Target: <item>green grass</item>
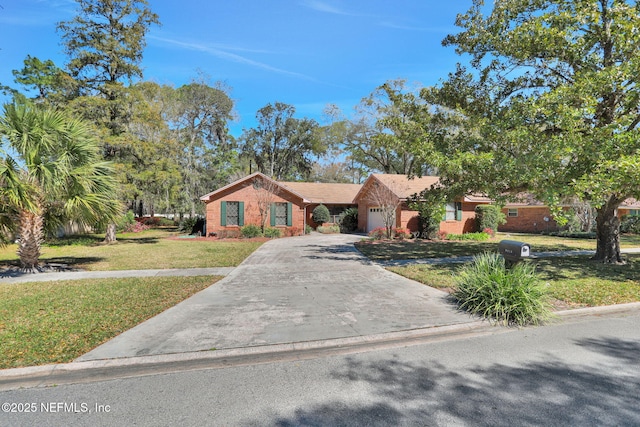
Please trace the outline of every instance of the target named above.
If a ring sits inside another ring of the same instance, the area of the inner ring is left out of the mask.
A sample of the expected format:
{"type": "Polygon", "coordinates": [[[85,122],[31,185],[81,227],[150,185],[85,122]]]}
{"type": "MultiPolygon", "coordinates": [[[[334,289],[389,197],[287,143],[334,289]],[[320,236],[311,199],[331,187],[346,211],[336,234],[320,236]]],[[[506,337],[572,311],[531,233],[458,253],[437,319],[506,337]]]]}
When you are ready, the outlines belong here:
{"type": "MultiPolygon", "coordinates": [[[[578,256],[558,258],[546,258],[527,261],[534,263],[539,276],[548,286],[550,296],[555,299],[556,308],[595,306],[635,302],[640,301],[640,255],[627,255],[628,261],[626,265],[606,265],[589,260],[587,256],[578,256]]],[[[433,287],[449,291],[455,286],[455,277],[461,268],[461,264],[445,264],[443,265],[412,265],[404,267],[390,267],[391,271],[433,287]]]]}
{"type": "MultiPolygon", "coordinates": [[[[236,266],[260,246],[261,242],[240,240],[236,241],[216,241],[188,239],[168,239],[176,234],[160,228],[138,233],[119,234],[116,244],[106,245],[102,244],[103,235],[92,235],[61,239],[43,246],[41,261],[45,263],[56,263],[67,264],[72,267],[87,270],[116,270],[221,267],[236,266]]],[[[0,249],[0,266],[18,265],[17,246],[13,244],[0,249]]]]}
{"type": "MultiPolygon", "coordinates": [[[[595,250],[597,241],[589,239],[577,239],[537,235],[530,235],[498,233],[493,240],[483,242],[471,241],[427,241],[423,240],[407,241],[378,241],[366,240],[356,243],[356,247],[366,256],[371,259],[380,261],[385,260],[435,258],[441,258],[476,255],[485,252],[495,252],[500,241],[506,239],[523,241],[530,244],[533,252],[572,250],[595,250]]],[[[640,247],[640,236],[634,235],[626,235],[621,237],[621,247],[625,248],[632,247],[640,247]]]]}
{"type": "Polygon", "coordinates": [[[165,310],[219,280],[218,276],[197,276],[191,277],[140,278],[48,282],[38,282],[19,284],[0,284],[0,368],[7,368],[69,362],[104,342],[149,318],[165,310]]]}

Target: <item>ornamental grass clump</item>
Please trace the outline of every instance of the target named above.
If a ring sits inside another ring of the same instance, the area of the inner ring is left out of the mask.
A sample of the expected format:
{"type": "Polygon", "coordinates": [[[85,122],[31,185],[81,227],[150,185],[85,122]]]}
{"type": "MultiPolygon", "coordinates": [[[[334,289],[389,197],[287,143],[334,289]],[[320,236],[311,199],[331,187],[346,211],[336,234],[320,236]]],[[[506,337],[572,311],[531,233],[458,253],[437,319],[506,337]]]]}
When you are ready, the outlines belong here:
{"type": "Polygon", "coordinates": [[[456,278],[455,291],[451,294],[457,301],[460,308],[474,314],[495,320],[499,323],[521,325],[542,323],[551,317],[550,305],[544,284],[537,278],[534,266],[528,263],[519,263],[509,269],[505,267],[505,261],[503,257],[494,253],[484,253],[474,257],[473,262],[461,269],[456,278]]]}

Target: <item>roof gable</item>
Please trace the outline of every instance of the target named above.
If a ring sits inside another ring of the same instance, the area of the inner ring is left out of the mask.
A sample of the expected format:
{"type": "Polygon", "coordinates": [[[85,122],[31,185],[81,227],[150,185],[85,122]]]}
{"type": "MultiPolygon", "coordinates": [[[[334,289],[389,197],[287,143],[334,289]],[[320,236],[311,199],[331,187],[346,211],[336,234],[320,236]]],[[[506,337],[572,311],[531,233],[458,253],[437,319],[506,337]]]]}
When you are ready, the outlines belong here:
{"type": "Polygon", "coordinates": [[[379,182],[387,188],[396,196],[400,199],[404,200],[429,188],[433,185],[439,183],[439,177],[433,176],[414,177],[410,179],[407,175],[393,174],[372,174],[367,179],[354,199],[354,201],[362,197],[366,191],[366,187],[369,187],[374,182],[379,182]]]}
{"type": "Polygon", "coordinates": [[[206,203],[216,199],[218,195],[223,194],[229,191],[233,192],[233,190],[257,179],[272,183],[278,187],[280,191],[284,191],[302,200],[303,203],[310,203],[310,201],[300,194],[291,189],[284,186],[280,183],[259,172],[256,172],[233,182],[201,197],[200,200],[206,203]]]}

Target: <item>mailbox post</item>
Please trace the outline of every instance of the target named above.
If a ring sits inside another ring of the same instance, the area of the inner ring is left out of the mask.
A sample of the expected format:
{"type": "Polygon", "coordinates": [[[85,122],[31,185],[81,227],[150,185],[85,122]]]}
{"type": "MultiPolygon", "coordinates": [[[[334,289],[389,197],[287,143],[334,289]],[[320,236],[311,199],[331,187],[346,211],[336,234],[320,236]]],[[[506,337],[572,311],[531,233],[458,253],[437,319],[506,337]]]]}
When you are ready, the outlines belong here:
{"type": "Polygon", "coordinates": [[[526,243],[517,241],[509,240],[502,240],[498,246],[499,253],[503,256],[506,262],[507,266],[511,266],[519,262],[524,258],[528,258],[531,254],[530,245],[526,243]]]}

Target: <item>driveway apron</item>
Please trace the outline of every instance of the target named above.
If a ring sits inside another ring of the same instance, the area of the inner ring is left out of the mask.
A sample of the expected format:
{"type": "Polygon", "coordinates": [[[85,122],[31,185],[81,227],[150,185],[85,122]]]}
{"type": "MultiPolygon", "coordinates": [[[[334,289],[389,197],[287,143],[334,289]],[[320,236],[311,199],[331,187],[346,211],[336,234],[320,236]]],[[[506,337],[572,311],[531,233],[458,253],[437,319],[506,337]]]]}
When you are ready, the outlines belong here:
{"type": "Polygon", "coordinates": [[[179,304],[129,330],[82,356],[79,360],[91,360],[256,346],[351,337],[471,322],[472,318],[458,311],[447,301],[445,293],[391,273],[368,261],[352,245],[362,237],[351,235],[312,235],[268,241],[222,280],[179,304]]]}

